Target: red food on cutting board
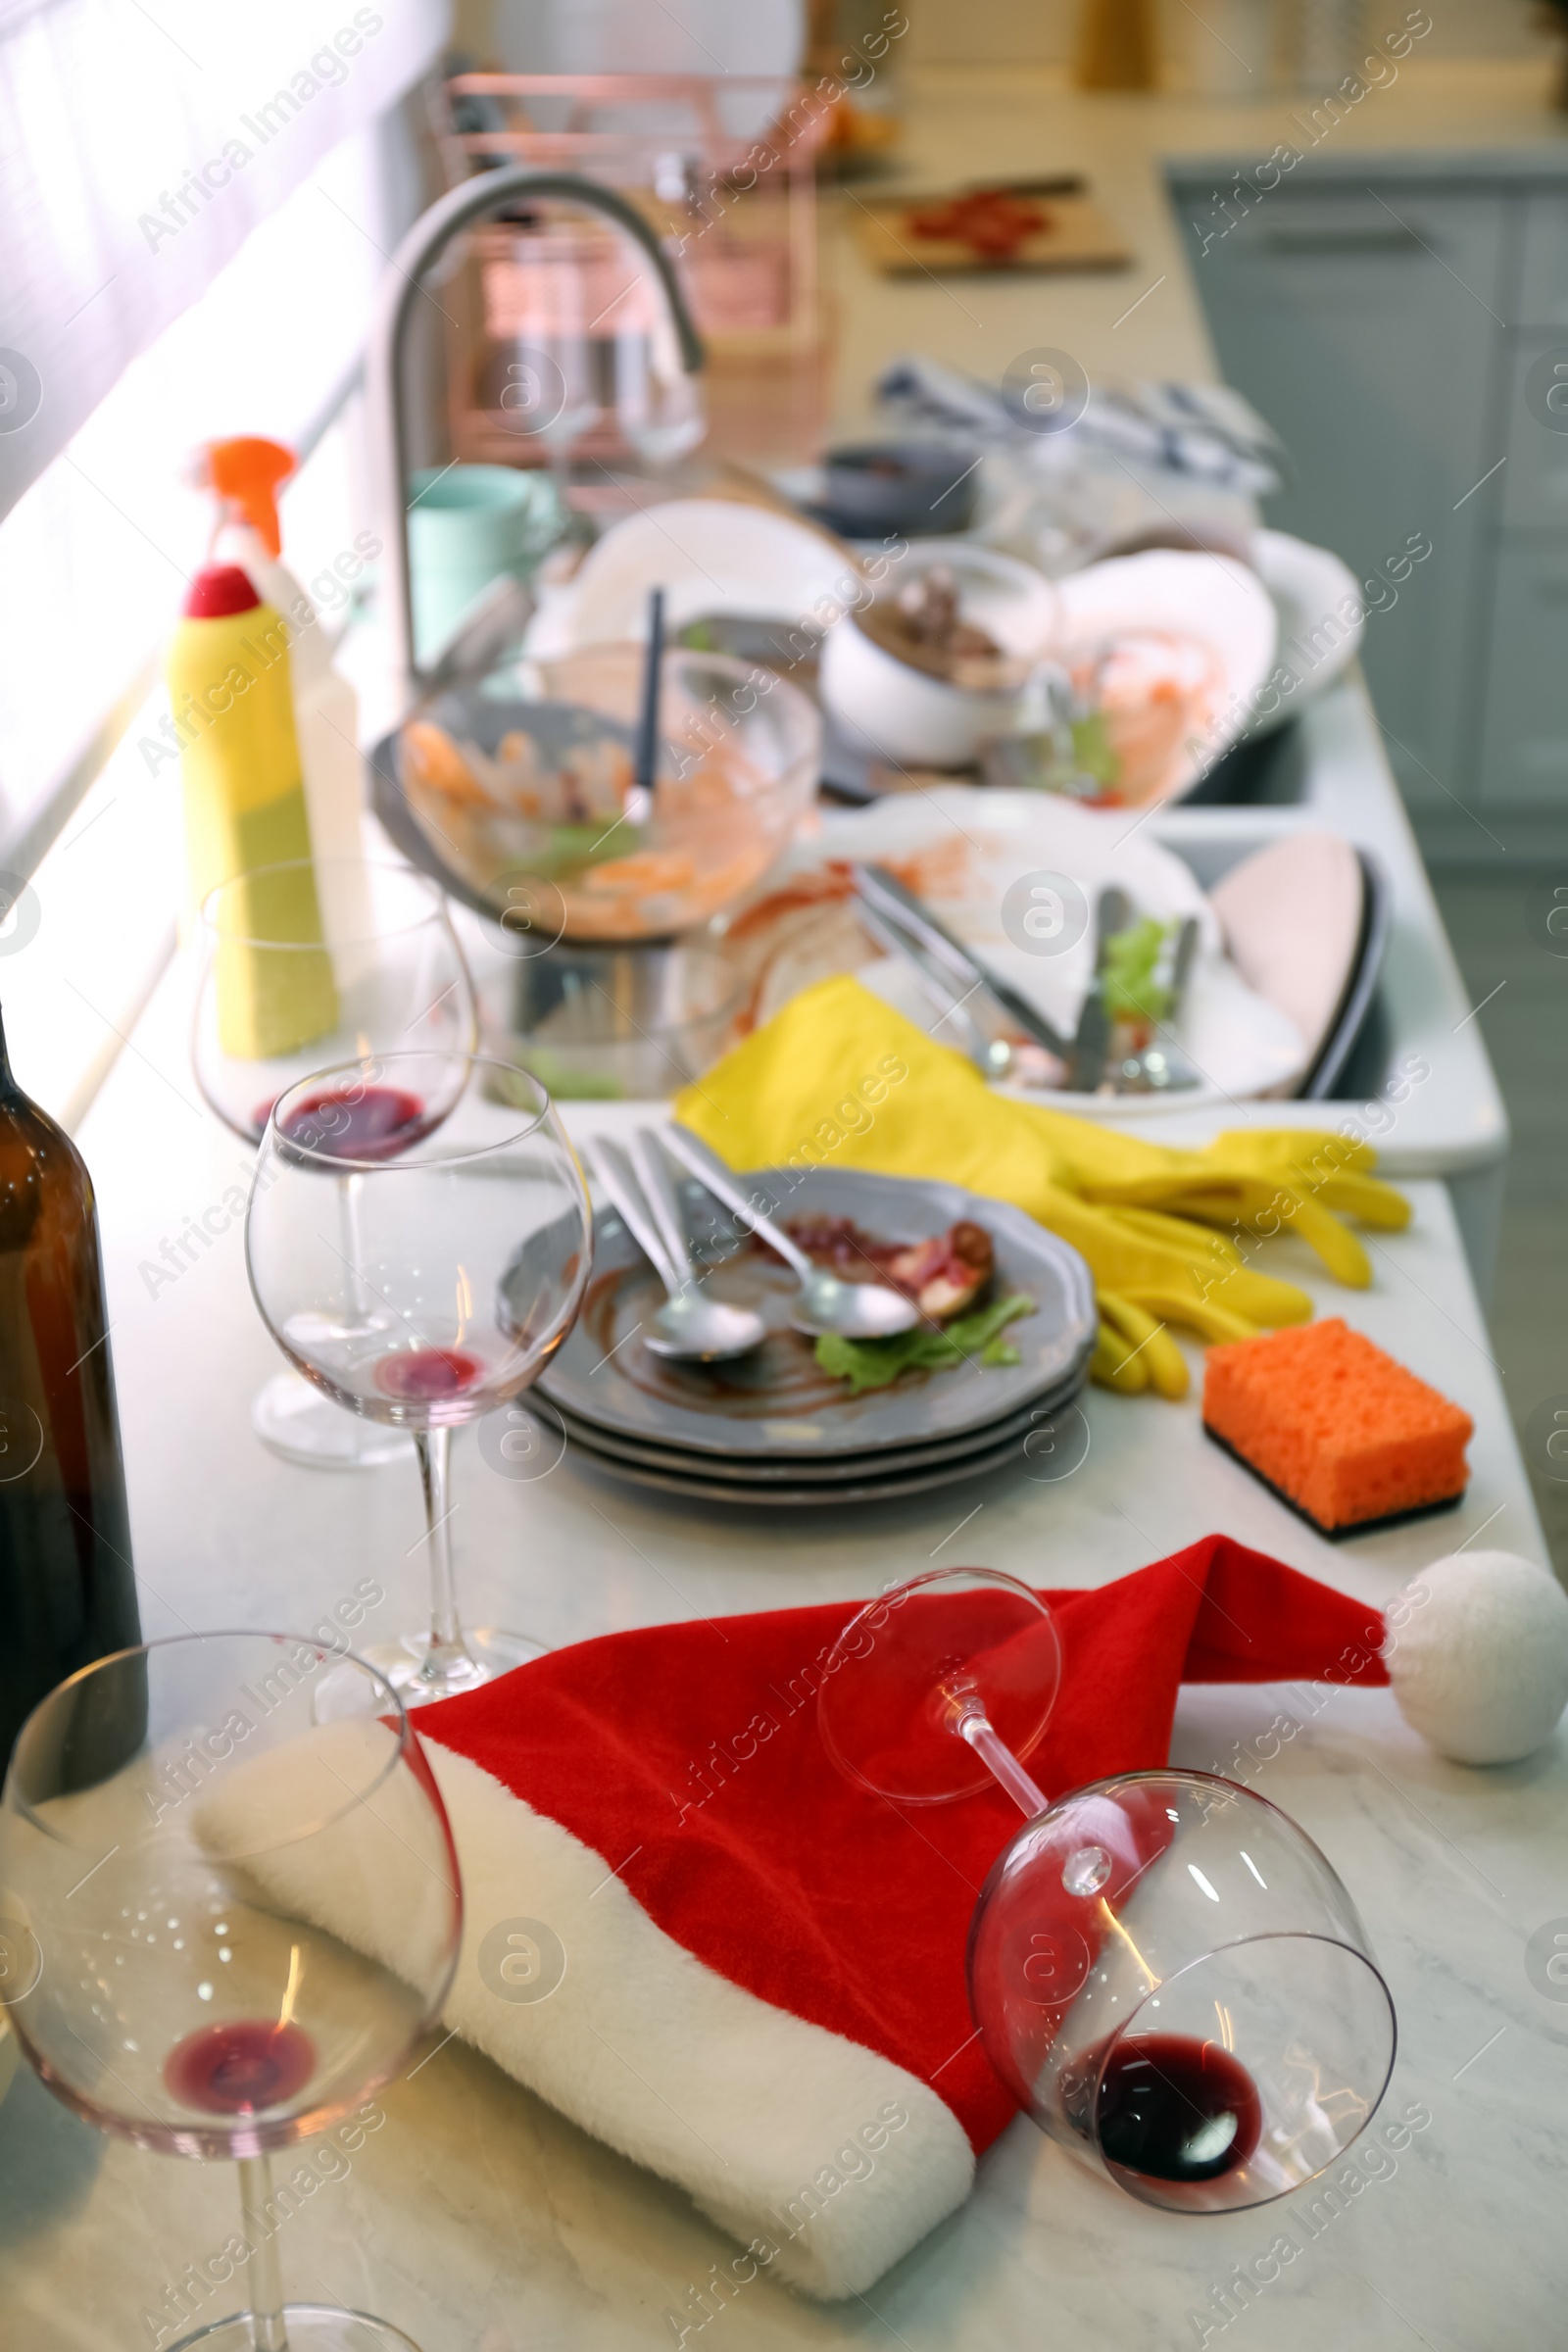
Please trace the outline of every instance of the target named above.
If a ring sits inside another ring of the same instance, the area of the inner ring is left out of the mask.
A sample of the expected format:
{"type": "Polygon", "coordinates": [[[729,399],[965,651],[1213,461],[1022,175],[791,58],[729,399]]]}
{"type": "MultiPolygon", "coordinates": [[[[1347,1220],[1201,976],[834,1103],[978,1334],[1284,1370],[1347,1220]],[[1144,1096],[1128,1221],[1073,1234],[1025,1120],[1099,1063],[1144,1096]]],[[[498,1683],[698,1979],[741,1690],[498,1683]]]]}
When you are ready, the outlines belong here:
{"type": "Polygon", "coordinates": [[[1202,1416],[1205,1431],[1325,1535],[1335,1538],[1456,1503],[1463,1494],[1469,1473],[1464,1448],[1475,1428],[1470,1416],[1340,1319],[1335,1318],[1212,1348],[1206,1359],[1202,1416]]]}

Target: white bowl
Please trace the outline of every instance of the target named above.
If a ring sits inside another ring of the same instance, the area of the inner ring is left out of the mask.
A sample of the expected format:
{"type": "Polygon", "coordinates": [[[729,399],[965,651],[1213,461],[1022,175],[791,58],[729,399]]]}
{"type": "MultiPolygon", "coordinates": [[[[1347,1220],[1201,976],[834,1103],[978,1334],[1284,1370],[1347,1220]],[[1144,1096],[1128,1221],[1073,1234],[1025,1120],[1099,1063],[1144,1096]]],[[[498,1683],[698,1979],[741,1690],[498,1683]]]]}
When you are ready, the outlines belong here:
{"type": "Polygon", "coordinates": [[[1277,609],[1280,667],[1290,673],[1290,690],[1266,695],[1250,728],[1254,737],[1273,731],[1340,679],[1358,654],[1364,633],[1367,605],[1355,574],[1332,552],[1282,532],[1261,529],[1252,536],[1251,555],[1256,571],[1277,609]]]}
{"type": "MultiPolygon", "coordinates": [[[[1027,687],[981,689],[953,685],[907,663],[866,634],[853,609],[828,632],[818,672],[821,698],[842,737],[856,749],[896,762],[942,768],[963,765],[976,758],[985,740],[1017,731],[1025,721],[1027,687]]],[[[1005,653],[1031,662],[1044,655],[1057,627],[1059,601],[1055,588],[1031,565],[968,541],[932,539],[911,547],[890,571],[885,594],[942,564],[956,575],[961,618],[986,630],[1005,653]]]]}
{"type": "Polygon", "coordinates": [[[1059,652],[1064,662],[1141,633],[1194,641],[1212,656],[1215,681],[1208,712],[1153,789],[1137,796],[1137,805],[1181,799],[1249,727],[1275,656],[1279,628],[1274,602],[1254,571],[1241,561],[1210,553],[1157,549],[1095,564],[1058,581],[1062,612],[1059,652]]]}

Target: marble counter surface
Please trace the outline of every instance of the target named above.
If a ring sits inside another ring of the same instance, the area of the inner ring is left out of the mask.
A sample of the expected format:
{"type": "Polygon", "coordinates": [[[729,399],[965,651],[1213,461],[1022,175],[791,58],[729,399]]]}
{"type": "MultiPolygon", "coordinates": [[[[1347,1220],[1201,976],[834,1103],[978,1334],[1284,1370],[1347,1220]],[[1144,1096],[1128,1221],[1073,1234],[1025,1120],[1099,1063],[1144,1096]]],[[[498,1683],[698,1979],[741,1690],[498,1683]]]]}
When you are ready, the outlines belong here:
{"type": "MultiPolygon", "coordinates": [[[[1220,2339],[1285,2352],[1341,2344],[1362,2352],[1527,2347],[1556,2340],[1566,2283],[1559,2118],[1568,2089],[1568,2008],[1542,1995],[1525,1970],[1529,1936],[1568,1908],[1568,1738],[1527,1765],[1482,1774],[1443,1763],[1404,1728],[1386,1693],[1343,1692],[1314,1714],[1299,1691],[1190,1690],[1178,1714],[1177,1759],[1245,1776],[1320,1839],[1360,1903],[1399,2007],[1401,2050],[1384,2118],[1396,2132],[1362,2148],[1330,2201],[1193,2222],[1151,2212],[1081,2173],[1021,2118],[983,2161],[973,2200],[858,2303],[813,2308],[760,2278],[698,2328],[704,2282],[731,2249],[678,2193],[590,2141],[457,2041],[421,2056],[378,2101],[379,2124],[347,2160],[305,2149],[318,2181],[279,2247],[290,2291],[382,2311],[429,2352],[653,2352],[653,2347],[894,2344],[917,2352],[1048,2341],[1062,2352],[1168,2352],[1220,2339]]],[[[566,1462],[532,1485],[492,1474],[469,1434],[455,1448],[455,1537],[466,1608],[560,1643],[611,1628],[791,1601],[856,1599],[934,1559],[990,1563],[1042,1582],[1100,1584],[1217,1527],[1379,1603],[1437,1552],[1477,1540],[1544,1555],[1444,1186],[1415,1182],[1412,1229],[1382,1241],[1370,1294],[1339,1293],[1291,1243],[1266,1245],[1266,1263],[1308,1286],[1463,1403],[1477,1418],[1471,1492],[1453,1517],[1330,1547],[1200,1438],[1196,1407],[1088,1395],[1089,1456],[1068,1479],[996,1478],[873,1512],[761,1516],[680,1506],[566,1462]]],[[[313,1623],[365,1574],[386,1587],[372,1636],[418,1614],[421,1528],[413,1459],[366,1475],[315,1474],[274,1460],[250,1436],[248,1397],[277,1360],[250,1302],[237,1229],[153,1298],[138,1268],[242,1175],[247,1154],[196,1105],[186,1061],[186,974],[176,963],[109,1080],[79,1138],[99,1187],[145,1628],[313,1623]]],[[[234,2228],[233,2177],[104,2142],[24,2074],[0,2110],[0,2304],[8,2352],[119,2352],[178,2334],[167,2296],[234,2228]]],[[[574,1112],[581,1125],[624,1125],[629,1105],[574,1112]]]]}

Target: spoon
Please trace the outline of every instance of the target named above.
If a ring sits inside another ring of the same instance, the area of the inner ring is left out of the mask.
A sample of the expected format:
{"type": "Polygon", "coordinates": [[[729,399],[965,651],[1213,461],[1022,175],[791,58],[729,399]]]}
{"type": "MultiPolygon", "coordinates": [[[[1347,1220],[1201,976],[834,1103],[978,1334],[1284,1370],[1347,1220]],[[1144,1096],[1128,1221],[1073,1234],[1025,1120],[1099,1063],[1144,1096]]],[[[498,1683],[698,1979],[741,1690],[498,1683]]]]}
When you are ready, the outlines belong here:
{"type": "Polygon", "coordinates": [[[633,1146],[635,1164],[644,1184],[641,1192],[612,1147],[601,1137],[583,1147],[594,1176],[661,1278],[668,1296],[643,1339],[650,1351],[667,1360],[712,1362],[728,1360],[757,1348],[766,1335],[760,1315],[704,1298],[672,1199],[661,1200],[656,1184],[650,1184],[637,1147],[644,1139],[637,1137],[633,1146]]]}
{"type": "Polygon", "coordinates": [[[850,1283],[816,1264],[772,1218],[761,1212],[731,1171],[683,1127],[674,1124],[662,1132],[664,1144],[689,1172],[775,1250],[796,1273],[802,1285],[790,1319],[796,1329],[812,1336],[834,1335],[860,1340],[890,1337],[912,1328],[921,1319],[915,1302],[880,1282],[850,1283]]]}

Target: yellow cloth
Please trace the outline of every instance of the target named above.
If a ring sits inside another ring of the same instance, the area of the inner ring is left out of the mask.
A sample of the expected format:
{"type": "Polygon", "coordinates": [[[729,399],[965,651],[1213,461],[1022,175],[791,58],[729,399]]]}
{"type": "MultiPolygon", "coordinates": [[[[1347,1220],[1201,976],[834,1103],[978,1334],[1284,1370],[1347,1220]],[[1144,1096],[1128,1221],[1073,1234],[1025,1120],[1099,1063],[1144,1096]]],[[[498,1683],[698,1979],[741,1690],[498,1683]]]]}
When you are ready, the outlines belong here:
{"type": "Polygon", "coordinates": [[[1126,1393],[1185,1394],[1186,1364],[1164,1327],[1175,1322],[1212,1341],[1311,1318],[1311,1299],[1298,1287],[1255,1272],[1221,1227],[1255,1238],[1294,1228],[1341,1282],[1365,1288],[1372,1278],[1365,1251],[1336,1211],[1390,1230],[1404,1226],[1410,1213],[1401,1196],[1373,1176],[1373,1150],[1331,1133],[1289,1129],[1221,1134],[1201,1152],[1156,1146],[1075,1115],[997,1095],[966,1056],[938,1044],[852,978],[840,976],[808,988],[675,1100],[675,1115],[734,1168],[842,1166],[939,1178],[1016,1204],[1080,1250],[1095,1275],[1103,1322],[1093,1374],[1126,1393]]]}

